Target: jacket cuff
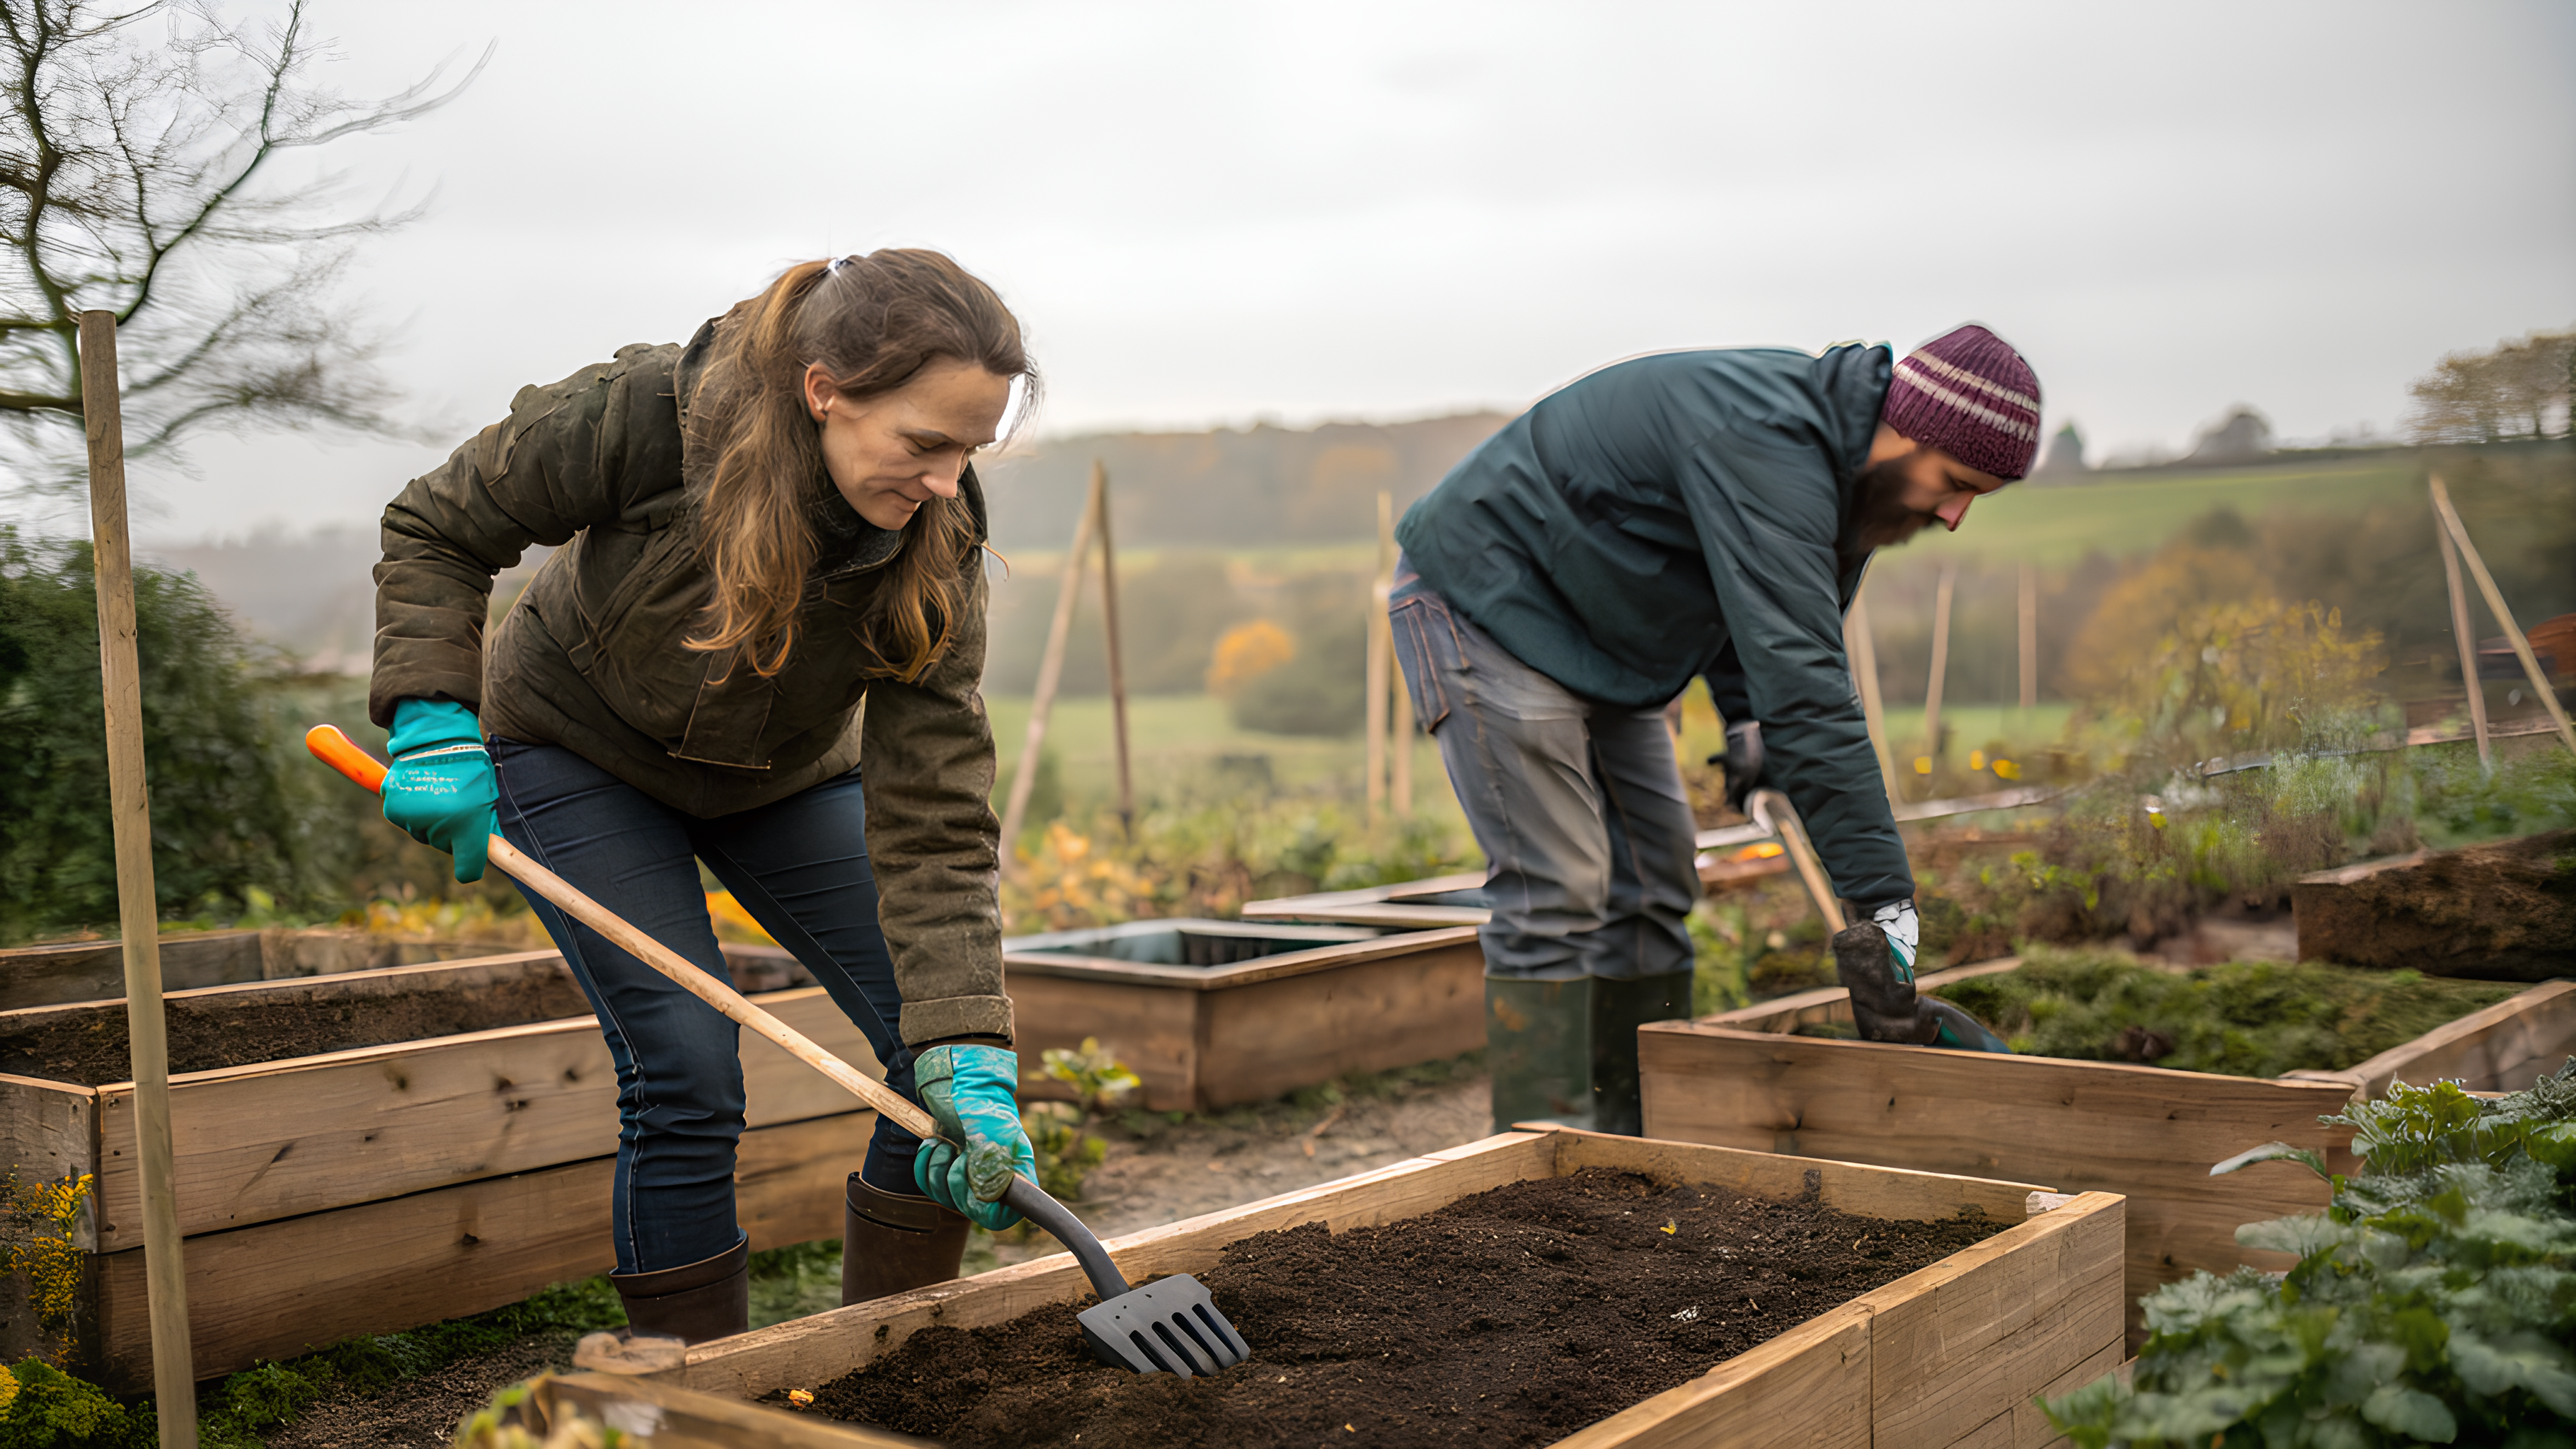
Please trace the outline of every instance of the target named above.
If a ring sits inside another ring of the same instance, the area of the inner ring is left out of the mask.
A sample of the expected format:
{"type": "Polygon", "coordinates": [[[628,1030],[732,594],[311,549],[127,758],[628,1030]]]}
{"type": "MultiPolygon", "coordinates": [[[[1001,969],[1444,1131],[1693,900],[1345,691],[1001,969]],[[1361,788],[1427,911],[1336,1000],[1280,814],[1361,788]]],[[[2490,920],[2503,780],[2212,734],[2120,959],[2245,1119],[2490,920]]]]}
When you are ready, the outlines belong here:
{"type": "Polygon", "coordinates": [[[952,997],[904,1003],[900,1018],[900,1033],[908,1046],[962,1036],[997,1036],[1007,1041],[1013,1037],[1013,1019],[1010,999],[1002,994],[952,997]]]}

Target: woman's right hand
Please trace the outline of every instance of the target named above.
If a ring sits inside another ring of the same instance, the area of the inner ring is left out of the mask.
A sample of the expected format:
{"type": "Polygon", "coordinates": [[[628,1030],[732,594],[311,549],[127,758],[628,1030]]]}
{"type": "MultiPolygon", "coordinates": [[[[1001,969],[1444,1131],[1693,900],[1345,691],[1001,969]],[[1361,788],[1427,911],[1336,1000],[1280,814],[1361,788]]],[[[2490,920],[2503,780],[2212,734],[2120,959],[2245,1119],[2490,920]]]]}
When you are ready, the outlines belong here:
{"type": "Polygon", "coordinates": [[[384,817],[421,842],[452,854],[454,877],[460,883],[480,880],[486,868],[487,842],[496,825],[497,781],[473,711],[453,701],[407,697],[396,704],[389,750],[392,759],[381,789],[384,817]]]}

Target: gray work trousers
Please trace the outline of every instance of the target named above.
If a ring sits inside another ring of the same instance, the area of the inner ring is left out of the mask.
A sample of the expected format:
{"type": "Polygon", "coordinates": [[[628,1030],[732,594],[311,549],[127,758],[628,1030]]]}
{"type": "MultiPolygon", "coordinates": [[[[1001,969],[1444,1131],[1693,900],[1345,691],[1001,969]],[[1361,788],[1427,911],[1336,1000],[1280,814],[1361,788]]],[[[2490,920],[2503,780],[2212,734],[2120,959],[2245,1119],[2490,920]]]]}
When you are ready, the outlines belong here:
{"type": "Polygon", "coordinates": [[[1400,560],[1390,604],[1394,646],[1419,721],[1438,743],[1453,787],[1489,865],[1487,895],[1494,915],[1480,932],[1489,978],[1630,981],[1691,971],[1694,951],[1684,921],[1701,892],[1694,861],[1696,828],[1661,709],[1616,707],[1580,697],[1516,658],[1453,610],[1400,560]]]}

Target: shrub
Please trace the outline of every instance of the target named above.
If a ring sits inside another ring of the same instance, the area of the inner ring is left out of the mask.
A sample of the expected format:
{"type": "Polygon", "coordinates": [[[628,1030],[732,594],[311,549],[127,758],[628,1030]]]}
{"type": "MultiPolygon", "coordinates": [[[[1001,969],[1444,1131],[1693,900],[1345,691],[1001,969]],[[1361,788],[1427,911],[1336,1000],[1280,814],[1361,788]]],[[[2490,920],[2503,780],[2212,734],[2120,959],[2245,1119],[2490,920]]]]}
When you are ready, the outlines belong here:
{"type": "Polygon", "coordinates": [[[2566,1443],[2576,1417],[2576,1147],[2576,1059],[2553,1076],[2502,1100],[2475,1099],[2450,1082],[2423,1089],[2396,1084],[2385,1098],[2324,1120],[2353,1126],[2366,1171],[2355,1179],[2329,1174],[2314,1153],[2273,1144],[2219,1165],[2218,1173],[2273,1159],[2296,1159],[2332,1182],[2333,1203],[2326,1213],[2247,1225],[2237,1235],[2248,1248],[2295,1253],[2300,1262],[2280,1279],[2247,1268],[2222,1278],[2203,1272],[2143,1299],[2150,1334],[2130,1388],[2108,1377],[2044,1406],[2058,1427],[2086,1449],[2223,1444],[2372,1446],[2427,1442],[2497,1444],[2519,1449],[2566,1443]]]}

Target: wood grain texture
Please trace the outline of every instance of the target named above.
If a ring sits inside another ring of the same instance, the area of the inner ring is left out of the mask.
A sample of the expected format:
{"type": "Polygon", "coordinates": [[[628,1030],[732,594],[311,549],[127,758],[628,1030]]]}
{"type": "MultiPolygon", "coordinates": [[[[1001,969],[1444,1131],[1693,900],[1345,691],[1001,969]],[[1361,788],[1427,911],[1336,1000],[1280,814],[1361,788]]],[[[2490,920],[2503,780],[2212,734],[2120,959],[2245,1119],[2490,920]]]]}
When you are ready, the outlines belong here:
{"type": "Polygon", "coordinates": [[[1871,1351],[1868,1309],[1845,1303],[1724,1362],[1701,1377],[1664,1392],[1556,1442],[1550,1449],[1842,1449],[1864,1449],[1873,1444],[1870,1420],[1871,1351]]]}
{"type": "Polygon", "coordinates": [[[2315,1120],[2342,1107],[2350,1089],[2342,1083],[2258,1080],[2131,1066],[1770,1035],[1690,1023],[1655,1023],[1640,1033],[1646,1132],[1654,1137],[1965,1175],[2020,1178],[2067,1190],[2126,1194],[2130,1299],[2200,1268],[2223,1272],[2245,1261],[2272,1268],[2287,1263],[2240,1251],[2232,1234],[2241,1223],[2323,1208],[2327,1188],[2305,1171],[2265,1165],[2220,1180],[2208,1177],[2208,1166],[2248,1146],[2279,1140],[2324,1151],[2339,1172],[2355,1170],[2348,1129],[2329,1129],[2315,1120]]]}
{"type": "Polygon", "coordinates": [[[1026,1086],[1032,1096],[1058,1092],[1036,1074],[1042,1051],[1095,1038],[1140,1077],[1143,1107],[1158,1111],[1206,1109],[1263,1100],[1349,1072],[1378,1071],[1456,1055],[1483,1045],[1483,955],[1471,929],[1345,943],[1216,968],[1165,967],[1087,958],[1006,957],[1006,989],[1013,1000],[1026,1086]]]}
{"type": "Polygon", "coordinates": [[[2391,1080],[2420,1086],[2450,1078],[2473,1090],[2520,1091],[2562,1066],[2576,1051],[2576,982],[2547,982],[2441,1027],[2337,1074],[2352,1079],[2362,1093],[2373,1098],[2384,1094],[2391,1080]]]}
{"type": "MultiPolygon", "coordinates": [[[[98,1151],[97,1094],[93,1089],[59,1082],[0,1074],[0,1170],[12,1171],[20,1180],[61,1182],[94,1172],[98,1151]]],[[[75,1240],[83,1250],[96,1251],[98,1211],[85,1212],[75,1240]]]]}
{"type": "Polygon", "coordinates": [[[2116,1195],[2091,1193],[1860,1299],[1872,1310],[1873,1430],[1884,1442],[1936,1445],[2010,1441],[2011,1411],[2069,1369],[2123,1343],[2126,1304],[2122,1296],[2124,1201],[2116,1195]]]}
{"type": "MultiPolygon", "coordinates": [[[[2092,1193],[1789,1330],[1695,1379],[1559,1441],[1557,1449],[1709,1449],[1754,1446],[2021,1443],[2023,1400],[2041,1388],[2075,1381],[2119,1343],[2121,1198],[2092,1193]],[[1874,1345],[1883,1341],[1899,1369],[1886,1369],[1874,1345]],[[1945,1440],[1918,1436],[1962,1425],[1945,1440]]],[[[1501,1184],[1604,1165],[1791,1195],[1814,1183],[1839,1208],[1928,1218],[1972,1202],[2015,1220],[2030,1187],[1827,1162],[1804,1163],[1760,1153],[1552,1129],[1506,1133],[1345,1180],[1112,1240],[1108,1246],[1129,1276],[1205,1269],[1225,1244],[1262,1231],[1319,1220],[1335,1231],[1410,1217],[1501,1184]]],[[[691,1348],[687,1366],[656,1378],[741,1400],[824,1382],[867,1364],[932,1322],[965,1329],[1007,1321],[1045,1303],[1074,1299],[1089,1289],[1068,1255],[1060,1255],[691,1348]]]]}
{"type": "MultiPolygon", "coordinates": [[[[259,1359],[287,1357],[361,1333],[393,1331],[483,1311],[525,1298],[538,1289],[612,1268],[609,1217],[613,1160],[602,1158],[187,1239],[187,1292],[197,1371],[202,1378],[239,1370],[259,1359]]],[[[742,1140],[736,1209],[756,1249],[834,1236],[842,1229],[839,1181],[862,1154],[875,1117],[862,1111],[747,1132],[742,1140]]],[[[121,1390],[150,1382],[150,1354],[140,1249],[97,1258],[104,1381],[121,1390]]]]}
{"type": "MultiPolygon", "coordinates": [[[[171,1082],[182,1232],[207,1233],[609,1155],[615,1151],[617,1119],[614,1065],[593,1019],[573,1019],[179,1076],[171,1082]]],[[[742,1043],[749,1123],[756,1126],[848,1113],[853,1098],[809,1068],[747,1032],[742,1043]]],[[[101,1251],[115,1251],[138,1243],[139,1176],[134,1167],[131,1089],[121,1085],[99,1090],[101,1251]]],[[[863,1069],[874,1064],[862,1035],[816,987],[764,995],[759,1003],[863,1069]]]]}
{"type": "Polygon", "coordinates": [[[1484,1046],[1484,959],[1472,931],[1407,953],[1353,963],[1335,970],[1268,979],[1239,989],[1201,994],[1196,1107],[1203,1110],[1269,1099],[1346,1074],[1374,1072],[1452,1057],[1484,1046]]]}
{"type": "Polygon", "coordinates": [[[1152,1111],[1185,1111],[1195,1107],[1199,1064],[1199,993],[1077,977],[1025,974],[1006,964],[1006,990],[1010,995],[1025,1096],[1065,1096],[1070,1090],[1040,1076],[1043,1051],[1078,1048],[1086,1037],[1094,1038],[1139,1077],[1141,1105],[1152,1111]]]}
{"type": "Polygon", "coordinates": [[[2128,1357],[2125,1343],[2114,1342],[2068,1370],[2042,1388],[2033,1400],[2014,1406],[2014,1449],[2065,1449],[2073,1442],[2056,1430],[2037,1400],[2053,1400],[2119,1370],[2128,1357]]]}

